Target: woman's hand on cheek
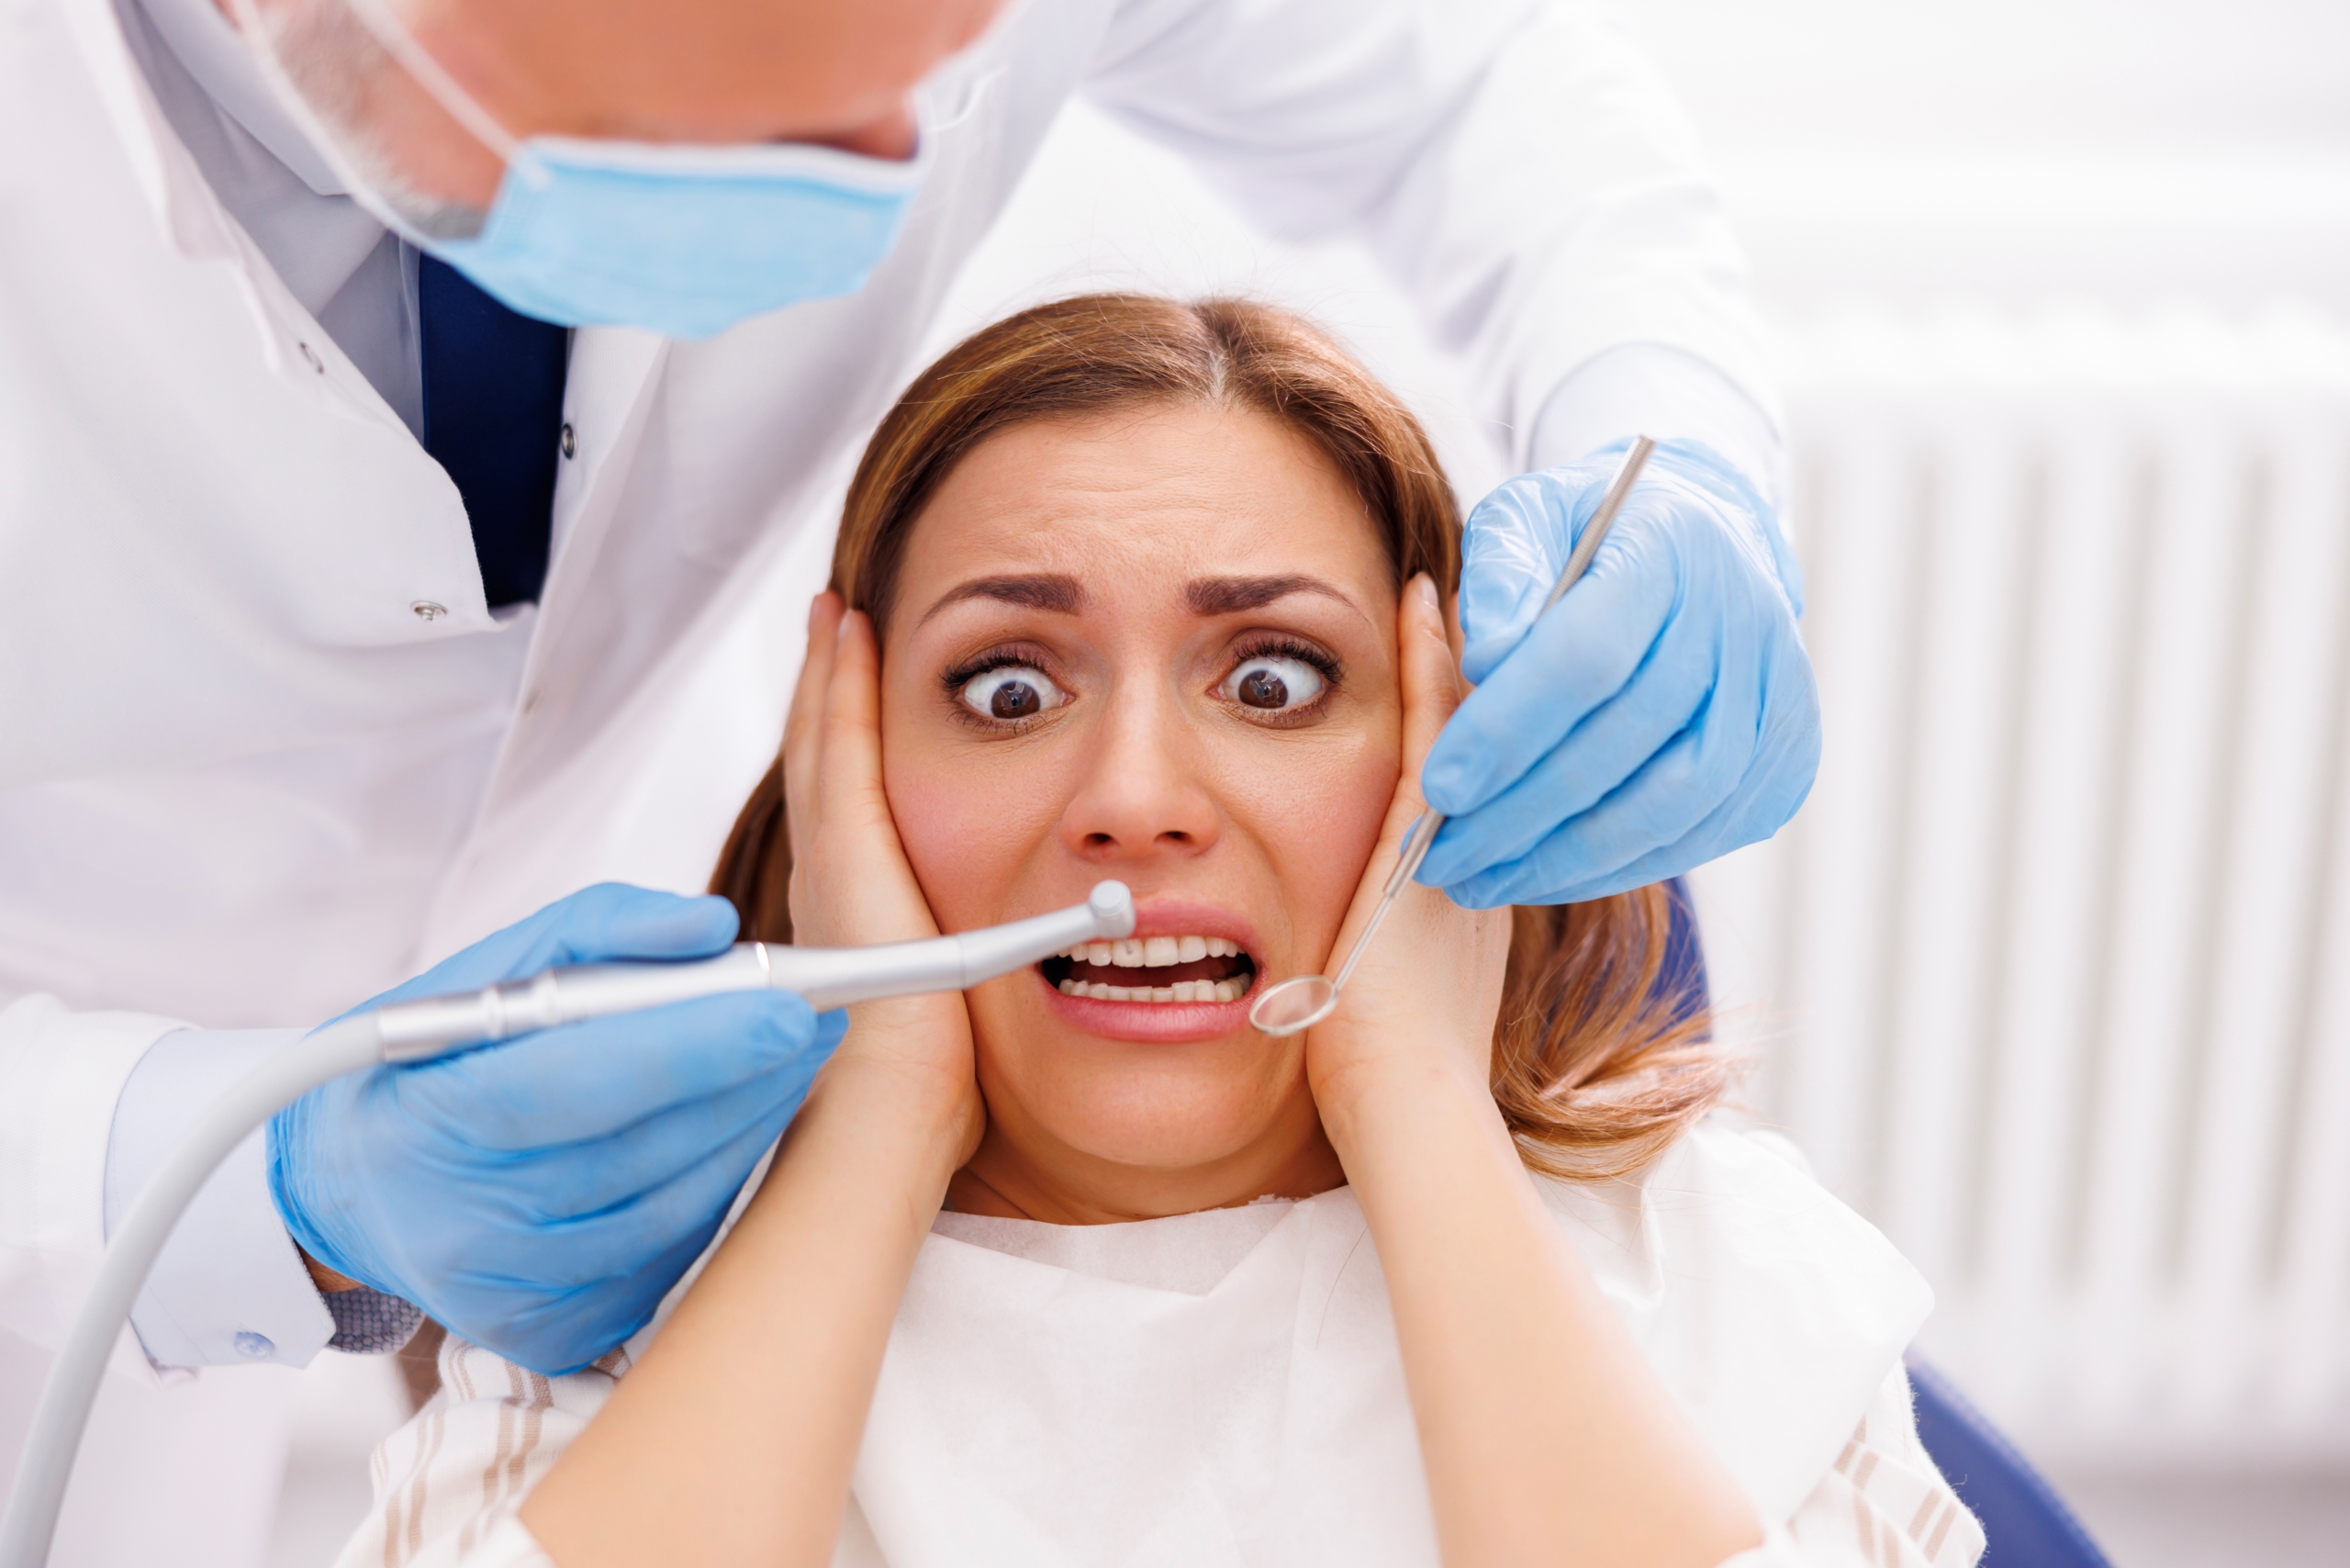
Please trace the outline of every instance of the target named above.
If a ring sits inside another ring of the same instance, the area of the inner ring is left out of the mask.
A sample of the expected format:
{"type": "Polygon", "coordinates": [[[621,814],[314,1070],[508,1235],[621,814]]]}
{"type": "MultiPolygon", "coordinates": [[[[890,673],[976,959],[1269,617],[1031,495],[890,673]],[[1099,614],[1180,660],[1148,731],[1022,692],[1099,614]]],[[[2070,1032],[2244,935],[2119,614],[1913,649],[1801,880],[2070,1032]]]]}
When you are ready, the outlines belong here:
{"type": "MultiPolygon", "coordinates": [[[[938,935],[936,924],[903,852],[882,784],[878,653],[870,622],[826,592],[811,607],[808,652],[787,723],[784,770],[793,862],[789,896],[795,941],[805,946],[846,946],[925,938],[938,935]]],[[[871,1070],[906,1077],[905,1090],[936,1109],[939,1096],[953,1103],[966,1159],[985,1123],[973,1070],[968,1016],[960,993],[948,992],[852,1006],[849,1033],[827,1074],[871,1070]]]]}
{"type": "MultiPolygon", "coordinates": [[[[1403,891],[1348,984],[1331,1018],[1309,1031],[1306,1052],[1309,1079],[1332,1136],[1346,1154],[1342,1124],[1358,1096],[1388,1087],[1424,1093],[1432,1082],[1461,1083],[1489,1103],[1490,1055],[1508,953],[1512,920],[1508,910],[1466,911],[1416,881],[1403,891]]],[[[1372,911],[1395,864],[1404,833],[1426,807],[1417,786],[1421,762],[1463,694],[1434,583],[1424,574],[1406,585],[1398,616],[1399,663],[1404,709],[1402,773],[1382,832],[1328,961],[1340,965],[1372,911]]]]}

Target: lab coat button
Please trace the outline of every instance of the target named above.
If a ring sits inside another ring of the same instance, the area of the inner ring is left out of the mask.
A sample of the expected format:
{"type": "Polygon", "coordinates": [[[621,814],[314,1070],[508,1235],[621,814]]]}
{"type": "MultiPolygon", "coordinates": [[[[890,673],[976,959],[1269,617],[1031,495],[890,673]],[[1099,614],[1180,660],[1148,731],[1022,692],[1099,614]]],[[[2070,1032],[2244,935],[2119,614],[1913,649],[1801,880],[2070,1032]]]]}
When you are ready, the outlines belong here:
{"type": "Polygon", "coordinates": [[[320,357],[307,342],[298,342],[297,346],[302,356],[315,373],[321,375],[325,374],[325,367],[320,357]]]}
{"type": "Polygon", "coordinates": [[[234,1338],[233,1346],[239,1355],[248,1360],[260,1361],[274,1356],[275,1348],[273,1340],[264,1335],[252,1331],[240,1331],[234,1338]]]}
{"type": "Polygon", "coordinates": [[[574,425],[566,420],[561,427],[560,437],[560,450],[563,456],[567,459],[576,456],[576,444],[574,425]]]}
{"type": "Polygon", "coordinates": [[[409,608],[415,616],[428,622],[442,618],[448,614],[446,607],[435,601],[419,599],[412,602],[409,608]]]}

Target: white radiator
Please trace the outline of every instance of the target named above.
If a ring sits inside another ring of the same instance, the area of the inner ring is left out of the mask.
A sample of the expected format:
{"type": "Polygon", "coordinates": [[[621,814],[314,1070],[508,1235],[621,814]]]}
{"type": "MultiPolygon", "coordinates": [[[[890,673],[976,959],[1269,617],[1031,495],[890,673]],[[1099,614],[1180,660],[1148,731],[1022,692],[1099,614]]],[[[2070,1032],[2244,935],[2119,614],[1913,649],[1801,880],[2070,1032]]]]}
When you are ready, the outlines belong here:
{"type": "Polygon", "coordinates": [[[1850,315],[1786,330],[1796,534],[1810,583],[1807,630],[1822,683],[1827,747],[1817,790],[1789,829],[1698,879],[1718,996],[1762,1063],[1750,1102],[1804,1144],[1825,1179],[1883,1226],[1934,1282],[1941,1303],[1923,1343],[1994,1416],[2046,1458],[2338,1461],[2350,1453],[2350,331],[2287,311],[2259,319],[1954,311],[1932,318],[1850,315]]]}

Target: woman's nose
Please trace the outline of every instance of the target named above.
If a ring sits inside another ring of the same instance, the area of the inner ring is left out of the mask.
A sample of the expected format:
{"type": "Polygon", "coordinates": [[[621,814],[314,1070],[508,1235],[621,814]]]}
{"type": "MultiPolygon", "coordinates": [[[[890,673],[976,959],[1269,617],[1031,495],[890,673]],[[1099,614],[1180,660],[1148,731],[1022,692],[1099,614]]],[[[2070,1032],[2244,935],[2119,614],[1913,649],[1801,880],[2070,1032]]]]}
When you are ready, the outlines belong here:
{"type": "Polygon", "coordinates": [[[1195,762],[1191,735],[1180,717],[1157,703],[1131,703],[1096,734],[1087,767],[1065,810],[1061,829],[1070,851],[1091,862],[1129,861],[1196,855],[1215,842],[1222,814],[1195,762]]]}

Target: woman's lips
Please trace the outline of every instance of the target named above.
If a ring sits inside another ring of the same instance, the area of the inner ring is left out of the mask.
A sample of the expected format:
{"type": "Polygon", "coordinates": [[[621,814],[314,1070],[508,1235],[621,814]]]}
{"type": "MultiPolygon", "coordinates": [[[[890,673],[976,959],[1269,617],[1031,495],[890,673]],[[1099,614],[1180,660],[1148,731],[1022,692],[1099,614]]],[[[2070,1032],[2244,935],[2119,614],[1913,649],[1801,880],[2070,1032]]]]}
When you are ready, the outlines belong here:
{"type": "Polygon", "coordinates": [[[1053,1014],[1076,1030],[1107,1038],[1147,1042],[1175,1042],[1218,1037],[1248,1025],[1248,993],[1231,1001],[1153,1002],[1104,1000],[1063,992],[1037,969],[1032,969],[1053,1014]]]}
{"type": "Polygon", "coordinates": [[[1128,939],[1082,943],[1035,966],[1058,1016],[1076,1028],[1102,1036],[1136,1040],[1178,1040],[1214,1037],[1243,1026],[1260,966],[1251,924],[1232,911],[1195,899],[1162,894],[1141,901],[1134,933],[1128,939]]]}

